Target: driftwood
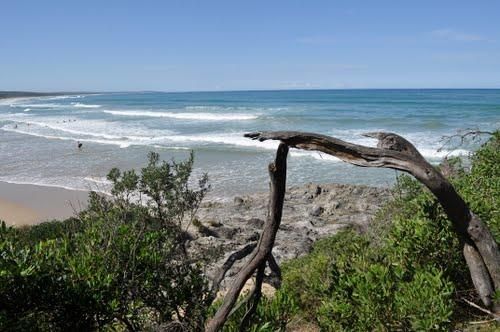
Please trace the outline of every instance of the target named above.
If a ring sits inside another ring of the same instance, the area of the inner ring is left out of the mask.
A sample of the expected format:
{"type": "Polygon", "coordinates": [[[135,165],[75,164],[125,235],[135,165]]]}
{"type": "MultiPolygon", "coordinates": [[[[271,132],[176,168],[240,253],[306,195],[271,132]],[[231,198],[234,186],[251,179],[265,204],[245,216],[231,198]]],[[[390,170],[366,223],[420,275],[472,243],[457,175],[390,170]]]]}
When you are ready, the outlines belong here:
{"type": "Polygon", "coordinates": [[[255,285],[248,299],[250,306],[241,324],[241,328],[245,328],[248,324],[251,316],[255,310],[261,295],[261,288],[264,275],[265,266],[268,261],[272,270],[276,269],[274,257],[272,257],[272,252],[277,232],[281,222],[282,212],[285,192],[286,178],[286,161],[289,147],[285,144],[280,144],[277,150],[275,161],[269,165],[269,173],[271,181],[269,204],[269,212],[262,232],[257,245],[248,263],[239,271],[224,298],[221,306],[211,320],[209,320],[206,326],[206,332],[215,332],[222,328],[237,301],[239,295],[246,281],[258,270],[255,285]]]}
{"type": "MultiPolygon", "coordinates": [[[[489,308],[493,307],[493,300],[494,290],[500,290],[500,255],[497,244],[489,230],[479,217],[470,211],[467,205],[451,184],[441,173],[428,163],[412,144],[398,135],[391,133],[378,132],[365,134],[365,136],[378,139],[377,148],[368,147],[347,142],[328,136],[312,133],[285,131],[259,132],[245,134],[245,137],[261,141],[270,140],[279,140],[288,146],[306,150],[315,150],[332,155],[346,162],[363,167],[379,167],[396,169],[411,174],[422,183],[435,195],[463,242],[464,246],[463,253],[467,263],[476,289],[484,305],[489,308]]],[[[498,313],[500,309],[497,305],[493,311],[498,313]]]]}

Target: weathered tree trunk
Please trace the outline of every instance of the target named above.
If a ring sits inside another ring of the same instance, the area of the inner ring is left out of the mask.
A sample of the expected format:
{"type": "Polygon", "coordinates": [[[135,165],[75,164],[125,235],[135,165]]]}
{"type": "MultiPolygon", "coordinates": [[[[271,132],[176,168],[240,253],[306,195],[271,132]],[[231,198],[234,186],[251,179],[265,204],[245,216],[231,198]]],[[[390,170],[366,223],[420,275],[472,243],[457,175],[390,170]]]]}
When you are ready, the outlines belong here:
{"type": "MultiPolygon", "coordinates": [[[[377,149],[354,144],[321,134],[286,131],[278,131],[276,132],[260,132],[245,134],[245,137],[261,141],[270,140],[279,140],[289,146],[306,150],[317,150],[334,156],[346,162],[363,167],[377,167],[390,168],[409,173],[426,186],[437,198],[457,232],[461,237],[464,243],[464,254],[476,289],[485,306],[491,308],[493,295],[495,290],[500,290],[500,253],[496,242],[486,225],[474,214],[470,211],[467,205],[451,184],[442,174],[429,164],[412,144],[398,135],[391,133],[378,132],[365,134],[365,136],[378,139],[377,149]]],[[[498,306],[492,310],[499,312],[498,306]]]]}
{"type": "Polygon", "coordinates": [[[223,303],[214,316],[206,325],[206,332],[215,332],[222,328],[235,304],[242,289],[247,280],[253,275],[257,268],[259,268],[258,278],[250,300],[253,302],[250,309],[249,315],[246,315],[243,323],[246,324],[250,318],[260,297],[260,287],[262,283],[263,273],[266,262],[270,259],[276,236],[281,221],[286,182],[286,161],[289,147],[285,144],[280,144],[277,150],[276,155],[275,162],[269,165],[269,173],[271,181],[269,208],[268,216],[256,248],[250,260],[238,273],[224,298],[223,303]]]}

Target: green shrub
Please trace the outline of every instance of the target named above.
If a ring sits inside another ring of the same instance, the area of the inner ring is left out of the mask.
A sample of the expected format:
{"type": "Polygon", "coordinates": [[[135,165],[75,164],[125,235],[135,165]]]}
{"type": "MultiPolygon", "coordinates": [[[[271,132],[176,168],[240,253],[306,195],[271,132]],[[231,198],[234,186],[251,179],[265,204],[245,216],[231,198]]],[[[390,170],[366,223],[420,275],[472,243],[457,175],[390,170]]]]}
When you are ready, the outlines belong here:
{"type": "MultiPolygon", "coordinates": [[[[247,331],[252,332],[268,332],[285,331],[287,324],[291,321],[293,316],[296,314],[298,309],[295,302],[287,292],[280,290],[278,290],[272,298],[262,297],[253,316],[247,331]]],[[[241,305],[230,317],[221,331],[228,332],[237,332],[241,331],[240,326],[244,316],[248,309],[246,305],[241,305]]],[[[210,316],[213,316],[220,305],[221,305],[222,301],[216,301],[212,306],[210,316]]]]}
{"type": "MultiPolygon", "coordinates": [[[[375,222],[383,225],[366,235],[358,235],[352,232],[344,232],[317,242],[310,254],[287,263],[283,267],[283,292],[287,293],[299,309],[297,315],[316,324],[324,331],[413,330],[417,331],[448,330],[452,325],[472,319],[470,311],[462,307],[461,297],[471,292],[473,287],[458,238],[441,207],[432,194],[419,183],[408,176],[402,175],[398,180],[399,185],[394,189],[395,199],[382,209],[375,222]]],[[[488,143],[482,146],[472,157],[472,167],[470,173],[460,169],[452,180],[459,192],[470,206],[489,226],[495,237],[499,240],[500,164],[499,133],[497,132],[488,143]]]]}
{"type": "Polygon", "coordinates": [[[368,239],[352,232],[343,232],[331,237],[317,242],[312,253],[306,256],[290,262],[284,266],[284,290],[299,304],[300,314],[310,321],[315,321],[324,331],[337,331],[344,330],[355,331],[403,329],[412,326],[429,326],[445,329],[449,324],[453,307],[452,296],[453,284],[444,278],[440,270],[425,265],[408,267],[404,259],[400,259],[398,248],[393,248],[388,241],[384,248],[372,247],[368,239]],[[433,316],[421,315],[427,310],[434,310],[433,316]],[[418,283],[428,286],[425,288],[413,288],[418,283]]]}
{"type": "Polygon", "coordinates": [[[34,245],[41,241],[66,237],[78,232],[82,229],[82,222],[77,218],[70,218],[63,221],[53,220],[30,226],[24,226],[13,230],[17,233],[17,240],[27,245],[34,245]]]}
{"type": "Polygon", "coordinates": [[[194,214],[208,188],[205,176],[200,182],[197,190],[189,189],[188,181],[192,166],[193,158],[181,163],[160,162],[157,154],[151,154],[148,164],[138,176],[134,171],[121,172],[114,168],[107,177],[114,183],[111,197],[91,193],[88,208],[76,218],[63,222],[48,223],[22,230],[10,228],[2,224],[0,233],[0,330],[41,331],[92,330],[108,328],[134,330],[181,327],[186,330],[201,330],[208,306],[208,291],[207,282],[198,263],[190,258],[185,249],[186,237],[180,221],[194,214]]]}
{"type": "Polygon", "coordinates": [[[498,244],[500,241],[500,131],[496,131],[491,139],[480,148],[471,158],[472,164],[470,171],[455,179],[454,183],[458,190],[473,212],[480,216],[488,225],[498,244]]]}
{"type": "Polygon", "coordinates": [[[404,330],[423,331],[445,330],[448,324],[447,318],[452,316],[453,305],[452,302],[452,292],[455,290],[453,284],[445,279],[439,270],[427,271],[418,270],[414,275],[410,282],[402,283],[400,289],[396,292],[394,300],[395,307],[397,310],[398,321],[402,322],[401,326],[404,330]]]}

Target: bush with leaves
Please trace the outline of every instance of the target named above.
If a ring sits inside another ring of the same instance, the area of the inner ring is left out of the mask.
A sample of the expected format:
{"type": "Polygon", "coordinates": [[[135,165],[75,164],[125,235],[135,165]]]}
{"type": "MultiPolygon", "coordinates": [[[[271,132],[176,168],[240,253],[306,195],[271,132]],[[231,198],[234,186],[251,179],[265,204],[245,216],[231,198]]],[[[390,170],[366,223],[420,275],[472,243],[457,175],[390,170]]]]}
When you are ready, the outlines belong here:
{"type": "MultiPolygon", "coordinates": [[[[287,292],[278,289],[275,294],[270,298],[263,296],[260,301],[246,331],[253,332],[266,332],[285,331],[287,326],[298,312],[298,308],[295,302],[287,292]]],[[[249,307],[241,301],[236,306],[236,308],[230,317],[226,322],[222,330],[224,332],[237,332],[241,331],[241,323],[249,307]]],[[[223,301],[219,300],[214,303],[210,309],[210,317],[214,314],[223,301]]]]}
{"type": "Polygon", "coordinates": [[[439,269],[416,264],[410,268],[399,257],[399,249],[388,246],[383,249],[372,247],[366,237],[348,231],[317,242],[312,253],[306,256],[290,262],[284,266],[284,288],[298,304],[305,319],[314,322],[325,331],[336,331],[345,330],[356,331],[379,330],[392,330],[413,328],[426,330],[440,328],[444,329],[448,326],[453,307],[452,299],[453,284],[443,276],[439,269]],[[414,287],[418,284],[426,287],[414,287]]]}
{"type": "Polygon", "coordinates": [[[76,218],[64,223],[48,223],[22,230],[0,226],[0,330],[61,331],[72,330],[124,329],[133,331],[159,328],[177,330],[198,330],[202,328],[208,307],[208,286],[199,264],[190,257],[185,249],[186,235],[183,222],[192,218],[208,189],[206,175],[201,179],[196,190],[191,189],[188,184],[193,162],[193,155],[185,162],[160,162],[158,155],[151,152],[148,165],[138,175],[134,170],[122,172],[114,168],[107,177],[113,182],[112,197],[91,193],[88,208],[76,218]]]}
{"type": "Polygon", "coordinates": [[[472,164],[470,172],[464,172],[458,177],[454,179],[454,183],[461,195],[469,205],[472,211],[479,215],[483,221],[487,223],[497,242],[500,243],[500,131],[496,131],[488,142],[471,157],[472,164]]]}
{"type": "MultiPolygon", "coordinates": [[[[465,308],[461,297],[473,295],[473,287],[458,238],[440,205],[432,194],[419,183],[408,176],[400,176],[394,192],[394,199],[380,211],[373,230],[367,234],[361,235],[349,231],[318,241],[309,255],[290,261],[283,266],[283,291],[298,308],[297,315],[327,331],[410,330],[418,331],[437,330],[447,330],[454,325],[477,319],[478,312],[472,313],[469,307],[465,308]]],[[[486,221],[498,241],[500,233],[499,209],[500,195],[500,136],[497,131],[488,143],[482,146],[472,157],[471,171],[459,170],[452,180],[457,189],[472,209],[486,221]]]]}

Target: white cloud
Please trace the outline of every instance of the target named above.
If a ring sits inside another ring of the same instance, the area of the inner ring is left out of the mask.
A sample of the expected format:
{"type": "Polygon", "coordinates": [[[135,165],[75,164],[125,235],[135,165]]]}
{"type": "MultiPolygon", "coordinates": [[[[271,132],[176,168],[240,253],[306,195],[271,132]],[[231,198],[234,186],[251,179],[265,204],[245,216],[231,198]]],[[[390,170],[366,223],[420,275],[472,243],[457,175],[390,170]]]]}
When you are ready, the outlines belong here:
{"type": "Polygon", "coordinates": [[[447,28],[442,28],[444,29],[439,29],[432,31],[432,35],[439,38],[455,41],[473,42],[484,41],[488,41],[489,39],[481,35],[476,34],[464,33],[453,29],[447,28]]]}

